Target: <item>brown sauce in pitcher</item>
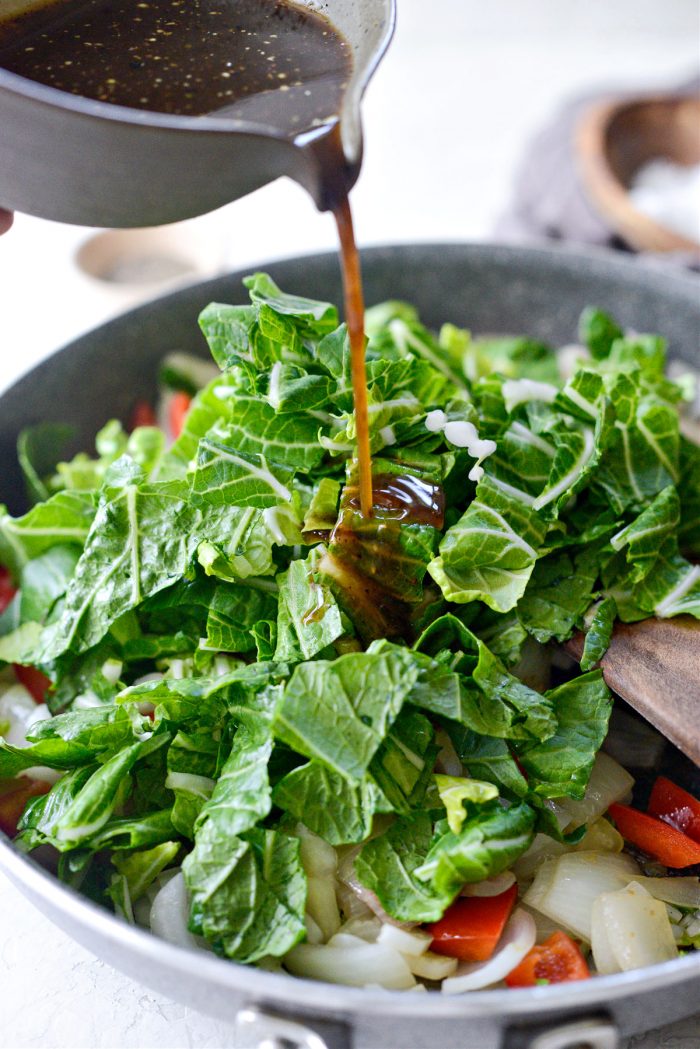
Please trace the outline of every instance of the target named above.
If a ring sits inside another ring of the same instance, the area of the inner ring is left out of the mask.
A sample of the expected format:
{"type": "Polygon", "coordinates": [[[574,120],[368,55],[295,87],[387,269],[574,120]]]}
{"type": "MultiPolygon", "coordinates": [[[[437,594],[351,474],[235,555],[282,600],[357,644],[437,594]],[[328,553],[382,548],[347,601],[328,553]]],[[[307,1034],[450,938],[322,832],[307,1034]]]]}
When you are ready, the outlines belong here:
{"type": "Polygon", "coordinates": [[[0,66],[19,75],[69,93],[121,106],[178,115],[199,116],[224,112],[230,118],[254,122],[290,135],[331,122],[338,111],[352,66],[351,47],[326,19],[283,0],[46,0],[23,15],[3,20],[0,2],[0,66]]]}
{"type": "Polygon", "coordinates": [[[346,314],[351,350],[356,419],[359,499],[363,516],[371,517],[373,504],[364,345],[364,306],[359,257],[355,242],[348,193],[357,176],[360,163],[348,165],[340,142],[339,115],[345,90],[352,71],[352,48],[324,16],[284,0],[44,0],[24,13],[3,16],[0,0],[0,68],[56,89],[109,104],[194,118],[209,115],[254,123],[297,141],[311,151],[320,175],[320,207],[333,211],[339,232],[346,314]]]}

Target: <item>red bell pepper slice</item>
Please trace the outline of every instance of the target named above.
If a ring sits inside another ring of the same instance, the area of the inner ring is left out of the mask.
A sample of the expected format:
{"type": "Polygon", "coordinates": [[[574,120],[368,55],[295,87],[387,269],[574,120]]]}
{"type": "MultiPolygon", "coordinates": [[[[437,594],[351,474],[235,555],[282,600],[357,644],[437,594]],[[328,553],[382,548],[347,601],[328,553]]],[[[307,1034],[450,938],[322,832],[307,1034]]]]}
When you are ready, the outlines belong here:
{"type": "Polygon", "coordinates": [[[150,426],[158,426],[155,410],[147,400],[141,400],[136,402],[131,413],[129,428],[130,432],[139,427],[150,426]]]}
{"type": "Polygon", "coordinates": [[[16,678],[30,693],[36,702],[40,704],[45,702],[47,692],[51,684],[50,679],[40,671],[30,666],[23,666],[19,664],[13,664],[13,668],[16,678]]]}
{"type": "Polygon", "coordinates": [[[0,614],[5,610],[12,600],[16,592],[16,589],[12,581],[12,577],[6,568],[0,566],[0,614]]]}
{"type": "Polygon", "coordinates": [[[556,931],[543,944],[534,946],[517,966],[504,980],[509,987],[529,987],[544,983],[559,983],[586,979],[590,977],[589,967],[578,945],[562,931],[556,931]]]}
{"type": "Polygon", "coordinates": [[[32,780],[26,777],[21,777],[12,784],[11,790],[0,795],[0,829],[11,838],[17,834],[17,825],[28,801],[32,798],[47,793],[52,787],[48,782],[37,780],[32,780]]]}
{"type": "Polygon", "coordinates": [[[681,788],[665,777],[659,776],[656,780],[652,790],[647,810],[649,814],[658,818],[681,831],[695,841],[700,843],[700,800],[681,788]]]}
{"type": "Polygon", "coordinates": [[[700,863],[700,844],[674,827],[653,816],[638,811],[628,806],[615,803],[609,807],[609,813],[624,838],[669,868],[680,869],[700,863]]]}
{"type": "Polygon", "coordinates": [[[433,937],[431,948],[434,952],[469,962],[487,961],[493,954],[517,898],[517,885],[513,885],[510,889],[496,896],[488,897],[459,897],[448,909],[439,921],[426,927],[433,937]]]}
{"type": "Polygon", "coordinates": [[[173,439],[177,439],[182,431],[184,425],[185,419],[191,405],[192,397],[187,393],[183,391],[176,391],[171,395],[168,407],[168,421],[170,434],[173,439]]]}

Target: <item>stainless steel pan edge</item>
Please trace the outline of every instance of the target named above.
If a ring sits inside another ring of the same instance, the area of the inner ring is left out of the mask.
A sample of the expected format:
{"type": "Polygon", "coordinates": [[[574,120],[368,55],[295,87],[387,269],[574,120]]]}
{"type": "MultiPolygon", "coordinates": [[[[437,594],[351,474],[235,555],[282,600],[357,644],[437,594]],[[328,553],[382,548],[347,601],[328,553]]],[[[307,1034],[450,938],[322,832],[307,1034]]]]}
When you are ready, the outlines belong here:
{"type": "MultiPolygon", "coordinates": [[[[252,1025],[250,1012],[260,1017],[258,1031],[275,1031],[275,1019],[293,1019],[302,1029],[318,1033],[320,1049],[437,1049],[463,1049],[476,1044],[480,1049],[528,1047],[532,1049],[542,1034],[570,1024],[587,1022],[620,1034],[634,1034],[690,1014],[697,1008],[700,985],[700,958],[691,956],[640,971],[573,984],[521,990],[475,992],[464,996],[428,995],[341,987],[283,976],[228,962],[211,955],[179,949],[118,919],[60,883],[31,859],[20,855],[0,833],[0,868],[24,895],[60,928],[103,960],[161,993],[222,1019],[252,1025]]],[[[580,1044],[574,1041],[557,1043],[557,1049],[580,1044]]]]}
{"type": "MultiPolygon", "coordinates": [[[[45,914],[100,957],[148,985],[204,1011],[246,1024],[251,1042],[293,1033],[292,1043],[314,1049],[443,1048],[453,1047],[559,1049],[583,1042],[582,1030],[551,1031],[576,1019],[589,1022],[584,1039],[596,1049],[614,1049],[619,1034],[633,1034],[691,1014],[700,1006],[700,956],[691,956],[663,966],[574,985],[518,991],[478,993],[454,998],[351,989],[295,980],[228,963],[208,955],[181,951],[121,922],[65,888],[32,861],[18,854],[6,840],[0,840],[0,867],[45,914]],[[302,1028],[283,1027],[291,1016],[302,1028]]],[[[669,333],[679,354],[696,365],[700,357],[700,282],[653,272],[605,254],[454,244],[373,248],[363,254],[369,301],[394,296],[416,301],[431,325],[448,318],[477,330],[526,331],[562,342],[572,338],[579,307],[590,301],[615,310],[624,323],[669,333]]],[[[0,397],[0,460],[3,464],[2,498],[18,503],[18,481],[12,465],[14,439],[20,425],[43,418],[63,419],[74,414],[84,444],[110,411],[125,416],[131,399],[150,388],[158,359],[171,348],[207,353],[193,322],[197,309],[212,299],[242,301],[241,273],[178,292],[141,308],[87,335],[39,366],[0,397]],[[78,405],[66,396],[78,387],[93,392],[78,405]],[[118,367],[108,359],[118,355],[118,367]]],[[[280,262],[266,267],[282,285],[302,293],[338,300],[340,288],[336,258],[333,254],[280,262]]]]}

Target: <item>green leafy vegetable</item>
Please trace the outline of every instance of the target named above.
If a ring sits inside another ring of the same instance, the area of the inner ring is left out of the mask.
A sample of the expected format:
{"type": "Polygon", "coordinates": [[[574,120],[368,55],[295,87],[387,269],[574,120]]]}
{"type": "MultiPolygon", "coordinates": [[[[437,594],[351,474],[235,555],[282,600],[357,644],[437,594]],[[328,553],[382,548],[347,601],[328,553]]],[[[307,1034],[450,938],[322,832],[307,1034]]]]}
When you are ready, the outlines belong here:
{"type": "Polygon", "coordinates": [[[417,663],[406,650],[392,648],[378,653],[350,653],[332,661],[319,660],[300,664],[294,671],[274,715],[274,729],[277,736],[300,754],[320,760],[331,769],[352,779],[361,779],[402,707],[418,675],[417,663]]]}
{"type": "Polygon", "coordinates": [[[605,738],[612,706],[612,699],[600,671],[596,670],[564,684],[547,694],[557,714],[558,727],[556,733],[545,741],[533,744],[515,744],[518,756],[535,793],[548,797],[583,797],[596,754],[605,738]]]}
{"type": "Polygon", "coordinates": [[[299,840],[276,830],[256,830],[249,835],[249,840],[233,837],[214,819],[209,819],[197,835],[194,850],[185,858],[183,868],[192,903],[191,929],[209,940],[217,951],[238,961],[252,962],[269,955],[283,955],[303,937],[305,931],[304,916],[306,881],[299,857],[299,840]]]}
{"type": "Polygon", "coordinates": [[[272,794],[274,804],[304,824],[313,832],[334,846],[365,841],[371,832],[372,818],[378,802],[378,793],[371,779],[367,775],[358,782],[351,782],[339,773],[334,772],[321,762],[314,760],[293,770],[277,783],[272,794]]]}
{"type": "Polygon", "coordinates": [[[19,747],[0,739],[0,781],[46,766],[60,774],[49,791],[27,802],[16,842],[25,852],[47,844],[60,853],[59,876],[134,922],[164,873],[182,869],[190,907],[189,928],[227,958],[269,966],[305,938],[316,943],[355,913],[357,880],[397,922],[437,921],[464,887],[506,871],[540,834],[572,848],[587,831],[561,832],[554,800],[583,798],[607,729],[612,700],[597,665],[607,649],[615,621],[700,613],[700,450],[680,433],[679,416],[690,385],[665,378],[666,343],[658,336],[625,333],[609,315],[591,307],[580,318],[581,353],[562,380],[555,349],[525,337],[478,338],[450,323],[431,333],[411,305],[391,300],[368,310],[366,367],[374,501],[371,517],[360,513],[351,363],[347,329],[331,304],[289,294],[262,272],[247,279],[247,305],[211,304],[199,318],[215,364],[173,354],[163,363],[161,382],[194,396],[181,432],[167,451],[161,430],[108,421],[96,437],[94,451],[60,461],[69,429],[49,423],[23,432],[17,448],[33,507],[17,519],[0,507],[0,561],[19,590],[0,615],[0,661],[34,667],[51,678],[47,701],[54,716],[23,729],[11,693],[2,728],[19,747]],[[557,665],[548,691],[551,650],[581,629],[586,633],[580,676],[568,678],[557,665]]]}
{"type": "Polygon", "coordinates": [[[479,484],[475,498],[461,519],[446,534],[440,545],[438,558],[429,564],[429,570],[448,600],[460,603],[481,600],[496,611],[506,612],[515,606],[524,592],[534,567],[546,529],[532,508],[532,500],[504,490],[487,476],[479,484]]]}

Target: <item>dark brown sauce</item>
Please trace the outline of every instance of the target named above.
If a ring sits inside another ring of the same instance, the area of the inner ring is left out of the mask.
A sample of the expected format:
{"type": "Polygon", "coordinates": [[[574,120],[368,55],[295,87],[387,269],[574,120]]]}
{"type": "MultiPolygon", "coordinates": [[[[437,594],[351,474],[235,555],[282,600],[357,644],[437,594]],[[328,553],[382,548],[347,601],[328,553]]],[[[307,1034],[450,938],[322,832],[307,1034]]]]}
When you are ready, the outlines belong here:
{"type": "Polygon", "coordinates": [[[373,512],[370,518],[361,511],[358,485],[348,484],[343,492],[338,520],[329,538],[328,552],[321,561],[320,569],[329,580],[337,597],[365,642],[380,637],[399,637],[410,639],[415,612],[423,603],[424,563],[412,557],[402,542],[408,528],[427,525],[438,531],[444,526],[444,494],[440,486],[410,474],[378,473],[373,480],[373,512]]]}
{"type": "Polygon", "coordinates": [[[357,176],[360,164],[347,164],[339,132],[339,111],[352,67],[351,48],[339,32],[322,16],[283,0],[49,0],[26,14],[0,21],[0,67],[62,91],[105,102],[144,110],[196,117],[209,114],[253,122],[289,136],[312,152],[319,175],[319,206],[334,213],[339,233],[346,313],[352,357],[361,510],[366,517],[372,514],[372,487],[364,344],[364,305],[359,255],[355,242],[348,193],[357,176]]]}
{"type": "Polygon", "coordinates": [[[283,0],[52,0],[18,17],[0,21],[0,67],[62,91],[105,102],[155,112],[193,116],[215,113],[264,125],[291,136],[335,123],[352,65],[351,48],[325,18],[283,0]]]}
{"type": "Polygon", "coordinates": [[[346,194],[334,210],[340,240],[342,273],[345,303],[345,312],[351,351],[351,361],[355,416],[359,481],[359,499],[362,514],[367,517],[373,513],[373,488],[368,413],[365,355],[364,315],[365,309],[359,253],[355,239],[349,198],[346,194]]]}
{"type": "MultiPolygon", "coordinates": [[[[373,500],[376,515],[386,521],[395,521],[407,524],[418,524],[429,525],[439,530],[443,528],[445,503],[442,487],[411,475],[380,474],[373,478],[373,500]]],[[[353,509],[360,509],[358,491],[350,486],[346,491],[347,505],[353,509]]]]}

